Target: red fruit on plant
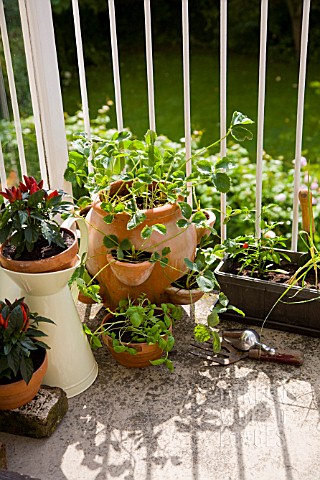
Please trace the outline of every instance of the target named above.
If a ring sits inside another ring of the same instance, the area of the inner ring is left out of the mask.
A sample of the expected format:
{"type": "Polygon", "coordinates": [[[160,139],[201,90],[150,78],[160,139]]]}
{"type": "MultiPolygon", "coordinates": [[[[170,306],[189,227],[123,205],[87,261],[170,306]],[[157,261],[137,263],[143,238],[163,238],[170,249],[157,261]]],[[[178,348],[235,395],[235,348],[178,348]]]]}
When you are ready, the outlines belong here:
{"type": "Polygon", "coordinates": [[[247,242],[245,242],[242,247],[242,248],[247,249],[249,247],[249,243],[247,242]]]}
{"type": "Polygon", "coordinates": [[[3,327],[5,330],[8,326],[8,318],[6,319],[5,320],[0,312],[0,327],[3,327]]]}

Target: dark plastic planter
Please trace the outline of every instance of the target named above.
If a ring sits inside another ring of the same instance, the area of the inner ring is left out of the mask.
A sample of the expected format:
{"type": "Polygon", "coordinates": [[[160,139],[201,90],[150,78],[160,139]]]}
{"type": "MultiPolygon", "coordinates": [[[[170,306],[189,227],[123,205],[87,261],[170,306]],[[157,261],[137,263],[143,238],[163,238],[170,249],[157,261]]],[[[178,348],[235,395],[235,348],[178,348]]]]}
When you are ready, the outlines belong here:
{"type": "MultiPolygon", "coordinates": [[[[229,273],[231,262],[228,258],[219,264],[215,272],[218,281],[222,290],[227,296],[231,304],[243,310],[246,316],[243,317],[235,313],[225,313],[220,317],[236,320],[244,324],[262,325],[269,312],[278,299],[288,287],[288,285],[236,275],[229,273]]],[[[320,337],[320,290],[301,288],[293,286],[283,299],[285,302],[299,302],[316,298],[317,300],[311,301],[304,303],[294,303],[288,304],[279,302],[275,307],[264,324],[265,328],[271,328],[313,336],[320,337]]],[[[293,263],[297,263],[302,254],[294,252],[286,252],[292,260],[293,263]]]]}

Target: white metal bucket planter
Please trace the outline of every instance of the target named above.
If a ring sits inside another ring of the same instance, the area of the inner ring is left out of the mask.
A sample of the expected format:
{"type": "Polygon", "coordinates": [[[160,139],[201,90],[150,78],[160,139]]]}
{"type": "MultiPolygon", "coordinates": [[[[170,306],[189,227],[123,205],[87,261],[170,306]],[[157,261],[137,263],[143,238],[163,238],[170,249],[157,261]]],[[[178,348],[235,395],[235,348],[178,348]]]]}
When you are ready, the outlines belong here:
{"type": "Polygon", "coordinates": [[[7,275],[20,287],[21,293],[31,310],[51,319],[55,322],[55,325],[45,323],[42,329],[48,336],[44,341],[51,347],[48,351],[48,368],[43,383],[52,386],[57,386],[63,389],[69,398],[79,394],[91,386],[97,376],[98,368],[86,336],[83,331],[80,318],[70,290],[67,284],[77,265],[68,269],[56,272],[34,274],[6,271],[7,275]]]}
{"type": "Polygon", "coordinates": [[[20,288],[11,279],[6,273],[6,272],[0,265],[0,299],[2,300],[7,299],[11,301],[11,302],[20,297],[20,288]]]}

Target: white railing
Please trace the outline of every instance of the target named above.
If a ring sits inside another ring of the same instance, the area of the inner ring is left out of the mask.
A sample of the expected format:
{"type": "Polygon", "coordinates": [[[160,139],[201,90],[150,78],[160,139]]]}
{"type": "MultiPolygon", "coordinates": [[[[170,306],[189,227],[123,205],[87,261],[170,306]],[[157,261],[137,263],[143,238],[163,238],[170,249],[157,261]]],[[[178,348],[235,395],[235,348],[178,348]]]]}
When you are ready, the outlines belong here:
{"type": "MultiPolygon", "coordinates": [[[[19,6],[26,58],[35,123],[41,175],[48,186],[70,189],[63,180],[63,174],[67,161],[67,146],[64,125],[62,100],[54,35],[50,0],[19,0],[19,6]]],[[[256,167],[256,235],[261,235],[260,224],[262,189],[265,95],[268,10],[268,0],[261,0],[259,77],[258,94],[256,167]]],[[[300,176],[306,73],[306,66],[309,24],[310,0],[303,0],[303,16],[301,34],[301,49],[298,94],[295,159],[295,174],[293,198],[292,249],[296,251],[298,232],[298,192],[300,184],[300,176]]],[[[182,42],[185,140],[186,156],[187,160],[191,157],[190,72],[189,65],[189,33],[188,0],[181,0],[182,42]]],[[[25,161],[23,141],[8,38],[3,0],[0,0],[0,20],[1,36],[4,50],[7,75],[9,80],[10,94],[18,145],[21,170],[25,174],[29,163],[25,161]]],[[[227,90],[227,26],[228,0],[220,0],[220,134],[223,138],[226,132],[227,90]]],[[[149,125],[153,131],[156,127],[156,108],[154,94],[153,61],[151,20],[152,10],[152,0],[144,0],[145,32],[149,125]]],[[[115,0],[108,0],[117,127],[120,132],[124,124],[122,105],[121,84],[116,26],[117,22],[115,0]]],[[[73,12],[83,114],[85,131],[90,136],[89,108],[81,33],[81,21],[78,0],[71,0],[73,12]]],[[[226,194],[221,194],[221,238],[226,239],[226,227],[223,222],[226,210],[226,194]]],[[[0,143],[0,176],[2,185],[5,185],[6,175],[2,152],[0,143]]],[[[226,156],[226,140],[221,142],[221,155],[226,156]]],[[[187,161],[187,172],[191,172],[191,161],[187,161]]]]}

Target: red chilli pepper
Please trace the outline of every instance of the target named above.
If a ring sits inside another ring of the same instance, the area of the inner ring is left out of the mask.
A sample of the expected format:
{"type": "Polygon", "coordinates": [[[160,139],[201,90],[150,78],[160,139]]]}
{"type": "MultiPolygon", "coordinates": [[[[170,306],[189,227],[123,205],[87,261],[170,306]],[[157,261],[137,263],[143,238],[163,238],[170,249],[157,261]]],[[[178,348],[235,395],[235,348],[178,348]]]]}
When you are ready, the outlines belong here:
{"type": "Polygon", "coordinates": [[[8,320],[9,320],[8,318],[6,319],[5,320],[0,312],[0,327],[3,327],[5,330],[8,326],[8,320]]]}
{"type": "Polygon", "coordinates": [[[20,305],[23,316],[23,320],[22,331],[27,331],[29,327],[29,309],[27,305],[23,302],[22,301],[20,305]]]}
{"type": "Polygon", "coordinates": [[[245,242],[242,246],[242,248],[247,249],[249,247],[249,243],[247,242],[245,242]]]}
{"type": "Polygon", "coordinates": [[[59,194],[57,190],[52,191],[50,194],[49,193],[46,199],[47,201],[54,197],[58,196],[59,194]]]}

